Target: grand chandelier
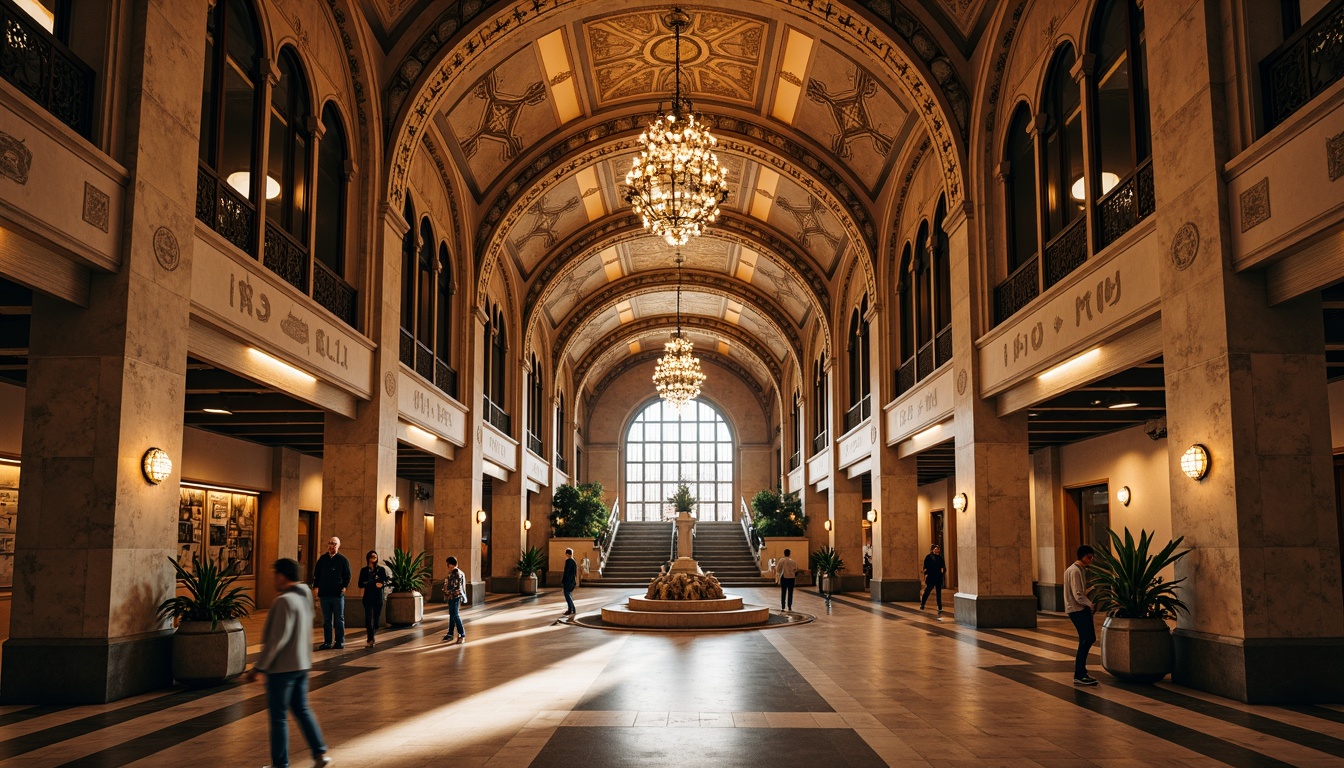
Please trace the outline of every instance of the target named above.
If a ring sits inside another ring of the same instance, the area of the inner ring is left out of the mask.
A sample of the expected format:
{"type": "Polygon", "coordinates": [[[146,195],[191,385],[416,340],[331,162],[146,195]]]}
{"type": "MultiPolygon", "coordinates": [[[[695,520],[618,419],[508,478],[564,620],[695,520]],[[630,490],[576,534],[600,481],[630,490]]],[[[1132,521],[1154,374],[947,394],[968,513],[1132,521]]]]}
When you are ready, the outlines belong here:
{"type": "Polygon", "coordinates": [[[677,329],[672,339],[665,343],[665,353],[658,361],[652,378],[660,397],[680,413],[685,403],[697,397],[706,378],[700,367],[700,361],[693,354],[693,344],[682,336],[680,320],[681,270],[682,259],[679,251],[676,258],[678,279],[677,290],[677,329]]]}
{"type": "Polygon", "coordinates": [[[675,87],[669,111],[653,120],[639,138],[642,148],[626,177],[626,199],[642,219],[644,228],[663,238],[673,247],[679,247],[702,233],[704,226],[717,220],[720,204],[728,198],[727,174],[714,152],[717,142],[707,126],[693,111],[690,101],[682,96],[682,82],[680,38],[683,30],[690,26],[690,18],[679,8],[674,8],[665,21],[675,35],[675,87]]]}

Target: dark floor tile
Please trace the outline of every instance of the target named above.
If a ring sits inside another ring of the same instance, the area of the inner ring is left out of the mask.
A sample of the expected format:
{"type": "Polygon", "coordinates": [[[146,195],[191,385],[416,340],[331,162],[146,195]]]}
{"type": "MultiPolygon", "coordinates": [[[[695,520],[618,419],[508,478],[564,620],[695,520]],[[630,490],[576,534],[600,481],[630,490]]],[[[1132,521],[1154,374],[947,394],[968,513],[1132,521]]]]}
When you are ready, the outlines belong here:
{"type": "Polygon", "coordinates": [[[837,729],[702,728],[698,729],[648,728],[560,727],[532,764],[533,768],[573,768],[578,764],[590,768],[656,768],[660,766],[679,768],[690,765],[700,768],[730,767],[735,768],[777,768],[782,765],[851,766],[859,768],[886,765],[854,730],[837,729]]]}

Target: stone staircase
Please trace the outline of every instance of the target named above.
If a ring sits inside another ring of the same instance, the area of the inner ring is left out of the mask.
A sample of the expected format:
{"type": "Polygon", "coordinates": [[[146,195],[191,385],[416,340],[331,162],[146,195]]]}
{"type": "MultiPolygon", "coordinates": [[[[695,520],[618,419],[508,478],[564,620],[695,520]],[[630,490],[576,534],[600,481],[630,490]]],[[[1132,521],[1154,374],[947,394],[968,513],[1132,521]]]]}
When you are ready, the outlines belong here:
{"type": "Polygon", "coordinates": [[[668,561],[672,539],[673,525],[667,522],[622,522],[619,527],[609,555],[599,578],[590,577],[583,582],[588,586],[641,587],[647,586],[649,580],[658,575],[661,567],[668,561]]]}
{"type": "Polygon", "coordinates": [[[725,586],[768,586],[773,584],[773,579],[762,578],[757,564],[746,541],[741,524],[737,522],[699,522],[695,530],[694,555],[702,570],[713,575],[725,586]]]}

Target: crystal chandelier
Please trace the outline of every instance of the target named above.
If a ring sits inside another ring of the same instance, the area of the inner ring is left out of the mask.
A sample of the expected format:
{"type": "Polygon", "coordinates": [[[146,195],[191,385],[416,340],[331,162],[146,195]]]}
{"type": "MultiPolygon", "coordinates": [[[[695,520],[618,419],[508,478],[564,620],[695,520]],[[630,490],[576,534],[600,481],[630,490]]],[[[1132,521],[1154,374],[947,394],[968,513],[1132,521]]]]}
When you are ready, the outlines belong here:
{"type": "Polygon", "coordinates": [[[626,178],[626,199],[642,219],[644,228],[662,237],[673,247],[680,247],[702,232],[704,226],[717,220],[720,205],[728,196],[727,174],[714,152],[717,142],[706,125],[692,110],[690,101],[682,96],[680,42],[682,30],[689,27],[689,17],[677,7],[665,19],[675,36],[675,79],[674,94],[668,113],[653,120],[639,138],[642,148],[626,178]]]}
{"type": "Polygon", "coordinates": [[[700,367],[700,361],[693,354],[693,343],[682,337],[680,323],[681,269],[682,260],[679,251],[676,259],[678,274],[677,297],[677,329],[671,341],[665,343],[665,353],[658,361],[653,376],[653,381],[660,397],[669,404],[679,413],[686,402],[697,397],[706,378],[700,367]]]}

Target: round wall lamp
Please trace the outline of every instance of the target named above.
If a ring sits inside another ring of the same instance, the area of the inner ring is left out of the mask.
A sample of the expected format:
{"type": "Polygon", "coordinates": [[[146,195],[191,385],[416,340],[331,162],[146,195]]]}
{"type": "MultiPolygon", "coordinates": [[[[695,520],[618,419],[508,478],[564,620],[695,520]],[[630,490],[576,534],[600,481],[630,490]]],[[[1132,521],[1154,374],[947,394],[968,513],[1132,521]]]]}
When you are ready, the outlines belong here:
{"type": "Polygon", "coordinates": [[[877,511],[874,509],[870,509],[865,516],[866,520],[871,523],[875,522],[877,519],[877,511]]]}
{"type": "Polygon", "coordinates": [[[484,523],[487,518],[487,513],[484,509],[479,509],[476,513],[476,523],[484,523]]]}
{"type": "Polygon", "coordinates": [[[530,520],[524,520],[523,524],[524,530],[531,530],[532,524],[530,520]]]}
{"type": "Polygon", "coordinates": [[[823,526],[826,531],[831,531],[833,527],[832,521],[828,519],[824,521],[823,526]]]}
{"type": "Polygon", "coordinates": [[[400,510],[401,506],[400,497],[389,493],[385,500],[385,509],[387,513],[392,514],[400,510]]]}
{"type": "Polygon", "coordinates": [[[968,496],[962,491],[952,498],[952,506],[955,511],[960,512],[964,512],[968,507],[968,496]]]}
{"type": "Polygon", "coordinates": [[[1129,486],[1122,486],[1116,493],[1116,500],[1123,506],[1129,506],[1131,499],[1131,492],[1129,486]]]}
{"type": "Polygon", "coordinates": [[[1181,457],[1180,462],[1181,470],[1189,477],[1197,481],[1202,480],[1208,473],[1210,466],[1210,457],[1204,445],[1196,443],[1190,446],[1181,457]]]}
{"type": "Polygon", "coordinates": [[[172,474],[173,464],[167,452],[157,447],[152,447],[145,452],[142,461],[142,471],[146,479],[152,484],[158,485],[164,482],[172,474]]]}

